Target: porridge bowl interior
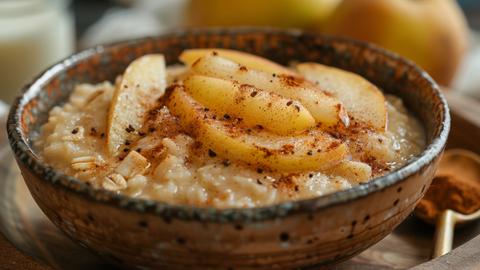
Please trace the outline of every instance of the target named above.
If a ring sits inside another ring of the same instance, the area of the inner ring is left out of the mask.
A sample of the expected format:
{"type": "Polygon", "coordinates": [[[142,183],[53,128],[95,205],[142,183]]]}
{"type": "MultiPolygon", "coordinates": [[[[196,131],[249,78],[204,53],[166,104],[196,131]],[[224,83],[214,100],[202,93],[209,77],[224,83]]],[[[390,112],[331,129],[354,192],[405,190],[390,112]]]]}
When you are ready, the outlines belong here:
{"type": "Polygon", "coordinates": [[[137,267],[179,269],[229,269],[282,269],[323,265],[343,260],[354,255],[383,238],[411,212],[429,185],[448,134],[449,124],[448,108],[435,83],[421,70],[401,58],[370,45],[350,40],[289,31],[243,30],[208,30],[161,36],[98,47],[77,54],[50,68],[33,82],[12,108],[7,126],[11,144],[25,180],[34,198],[45,213],[61,230],[84,245],[114,262],[137,267]],[[225,48],[251,53],[247,54],[219,49],[207,51],[193,48],[225,48]]]}

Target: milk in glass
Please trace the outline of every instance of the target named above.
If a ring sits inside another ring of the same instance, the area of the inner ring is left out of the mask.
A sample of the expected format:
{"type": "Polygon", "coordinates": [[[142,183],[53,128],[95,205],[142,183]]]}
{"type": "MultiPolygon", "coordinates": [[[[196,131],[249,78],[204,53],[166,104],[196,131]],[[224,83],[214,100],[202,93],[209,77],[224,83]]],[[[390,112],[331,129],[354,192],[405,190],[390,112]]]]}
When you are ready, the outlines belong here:
{"type": "Polygon", "coordinates": [[[72,18],[67,9],[68,1],[56,0],[0,0],[0,99],[7,102],[11,102],[15,96],[19,94],[22,87],[29,82],[45,68],[73,52],[74,46],[74,31],[72,18]]]}

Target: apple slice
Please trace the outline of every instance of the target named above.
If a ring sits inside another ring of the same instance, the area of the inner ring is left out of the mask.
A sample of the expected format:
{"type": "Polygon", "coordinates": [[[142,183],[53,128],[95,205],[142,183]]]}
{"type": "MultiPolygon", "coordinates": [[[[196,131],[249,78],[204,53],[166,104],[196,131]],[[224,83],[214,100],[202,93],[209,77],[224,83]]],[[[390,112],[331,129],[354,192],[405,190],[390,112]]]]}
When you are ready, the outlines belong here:
{"type": "Polygon", "coordinates": [[[387,110],[384,95],[377,87],[362,77],[354,73],[331,67],[315,63],[302,63],[297,65],[297,70],[309,80],[316,82],[320,88],[331,93],[339,99],[345,106],[349,115],[353,121],[370,127],[378,131],[385,131],[387,124],[387,110]]]}
{"type": "Polygon", "coordinates": [[[265,131],[247,130],[232,124],[234,122],[214,119],[212,113],[206,111],[204,107],[185,92],[182,86],[177,86],[172,93],[167,106],[172,113],[180,119],[180,124],[198,141],[205,147],[217,155],[230,160],[241,161],[254,166],[265,167],[284,172],[294,172],[327,169],[343,160],[348,150],[346,145],[319,130],[311,130],[308,134],[288,137],[275,135],[265,131]]]}
{"type": "Polygon", "coordinates": [[[324,171],[330,175],[339,176],[344,178],[350,180],[360,183],[368,181],[372,175],[372,169],[368,164],[361,162],[355,161],[345,160],[324,171]]]}
{"type": "Polygon", "coordinates": [[[282,75],[267,73],[253,69],[249,69],[233,61],[219,56],[208,55],[197,60],[191,68],[194,73],[206,76],[215,77],[227,80],[234,80],[242,84],[250,84],[262,90],[278,94],[284,97],[300,101],[308,110],[317,122],[322,123],[325,127],[334,126],[342,123],[348,127],[348,116],[341,102],[337,99],[329,96],[308,82],[299,77],[288,75],[282,75]]]}
{"type": "Polygon", "coordinates": [[[276,63],[265,58],[261,57],[251,54],[239,51],[234,50],[213,48],[214,49],[190,49],[183,51],[179,58],[184,64],[191,66],[199,59],[207,55],[218,55],[225,58],[240,64],[245,67],[262,71],[269,73],[284,74],[293,75],[295,74],[292,70],[288,69],[283,66],[276,63]]]}
{"type": "Polygon", "coordinates": [[[108,150],[111,155],[116,156],[120,147],[127,140],[133,140],[137,135],[136,131],[142,127],[144,115],[151,107],[154,102],[165,93],[166,81],[166,70],[164,57],[160,54],[146,55],[135,60],[128,66],[123,75],[121,82],[115,89],[109,109],[107,124],[107,144],[108,150]]]}
{"type": "Polygon", "coordinates": [[[194,75],[189,77],[184,81],[185,89],[195,99],[203,105],[221,115],[225,114],[229,117],[242,118],[242,123],[248,126],[260,126],[277,134],[287,135],[308,129],[315,126],[315,120],[307,110],[298,101],[294,101],[285,98],[277,94],[260,90],[250,85],[242,85],[231,81],[198,75],[194,75]]]}

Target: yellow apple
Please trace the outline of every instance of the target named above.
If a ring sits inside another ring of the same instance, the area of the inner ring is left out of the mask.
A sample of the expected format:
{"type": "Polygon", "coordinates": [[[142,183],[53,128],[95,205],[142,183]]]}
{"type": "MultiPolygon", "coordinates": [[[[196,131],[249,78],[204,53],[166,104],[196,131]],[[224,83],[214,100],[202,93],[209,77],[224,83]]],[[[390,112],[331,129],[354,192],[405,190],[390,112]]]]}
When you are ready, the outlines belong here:
{"type": "Polygon", "coordinates": [[[187,5],[185,17],[187,25],[196,26],[234,26],[239,25],[262,26],[293,27],[305,27],[328,16],[340,0],[237,0],[190,0],[187,5]]]}
{"type": "Polygon", "coordinates": [[[350,1],[346,0],[341,2],[335,10],[322,30],[327,33],[351,37],[375,43],[414,61],[429,73],[439,83],[448,85],[451,81],[468,45],[468,29],[465,18],[455,0],[355,0],[350,1]]]}

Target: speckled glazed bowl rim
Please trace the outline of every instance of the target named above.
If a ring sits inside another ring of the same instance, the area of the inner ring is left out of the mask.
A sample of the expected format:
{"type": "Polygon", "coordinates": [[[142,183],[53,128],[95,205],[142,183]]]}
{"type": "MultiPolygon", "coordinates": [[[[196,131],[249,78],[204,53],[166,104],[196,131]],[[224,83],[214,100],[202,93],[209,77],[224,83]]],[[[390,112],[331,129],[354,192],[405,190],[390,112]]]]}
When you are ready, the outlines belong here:
{"type": "Polygon", "coordinates": [[[280,30],[261,28],[247,28],[243,29],[202,29],[179,31],[174,33],[99,46],[82,51],[73,55],[50,67],[25,87],[22,95],[15,100],[8,117],[7,128],[10,143],[18,162],[20,162],[36,176],[61,188],[90,200],[141,213],[150,213],[164,218],[213,222],[253,222],[277,218],[301,212],[313,212],[319,209],[350,202],[400,182],[432,162],[432,160],[442,152],[447,139],[450,127],[450,117],[447,103],[437,84],[431,78],[428,74],[409,61],[395,54],[370,44],[345,38],[327,36],[295,30],[280,30]],[[94,55],[102,53],[116,47],[141,43],[142,41],[174,37],[178,38],[198,34],[214,34],[216,33],[241,34],[256,33],[263,33],[287,35],[294,37],[316,37],[321,36],[326,40],[349,43],[385,56],[406,66],[425,79],[441,102],[439,110],[443,110],[443,119],[438,134],[421,154],[411,160],[404,166],[399,169],[388,174],[352,188],[313,198],[295,201],[284,202],[269,206],[249,208],[232,208],[228,209],[206,208],[184,205],[177,205],[145,199],[133,198],[105,190],[97,189],[75,178],[55,170],[42,162],[28,143],[28,139],[23,135],[20,121],[24,106],[37,95],[48,82],[62,71],[94,55]]]}

